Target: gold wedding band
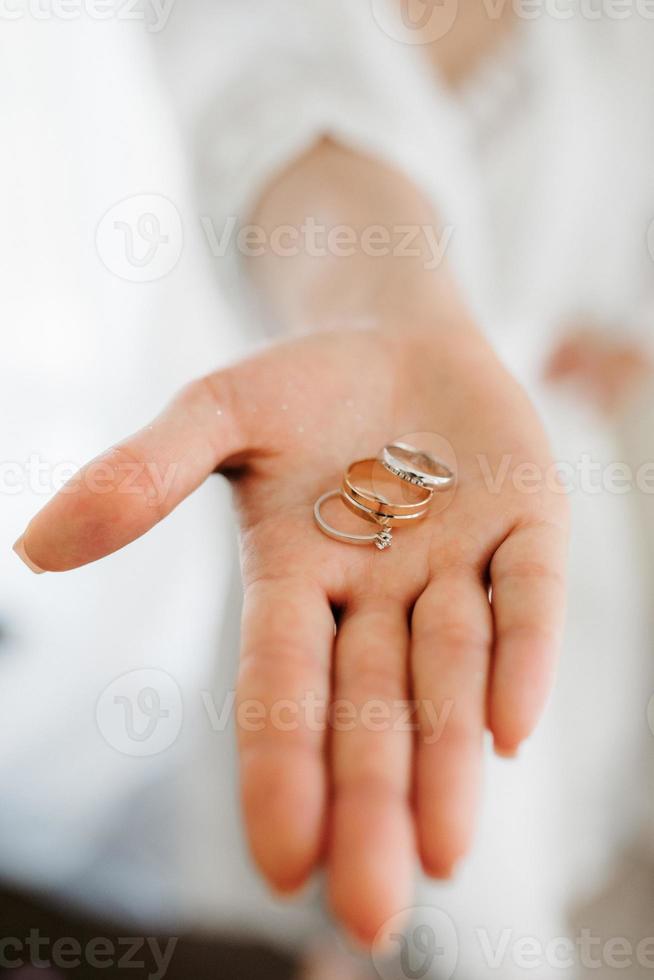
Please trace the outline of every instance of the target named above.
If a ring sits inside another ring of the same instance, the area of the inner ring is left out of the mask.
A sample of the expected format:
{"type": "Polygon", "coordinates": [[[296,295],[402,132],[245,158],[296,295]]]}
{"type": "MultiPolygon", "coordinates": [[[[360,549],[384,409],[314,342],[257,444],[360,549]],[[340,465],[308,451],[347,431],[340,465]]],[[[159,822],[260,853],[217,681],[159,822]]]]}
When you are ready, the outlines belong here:
{"type": "Polygon", "coordinates": [[[433,495],[433,489],[420,485],[403,481],[389,470],[376,457],[357,461],[351,464],[343,476],[342,491],[345,503],[358,514],[369,520],[389,522],[399,525],[418,520],[427,514],[433,495]]]}

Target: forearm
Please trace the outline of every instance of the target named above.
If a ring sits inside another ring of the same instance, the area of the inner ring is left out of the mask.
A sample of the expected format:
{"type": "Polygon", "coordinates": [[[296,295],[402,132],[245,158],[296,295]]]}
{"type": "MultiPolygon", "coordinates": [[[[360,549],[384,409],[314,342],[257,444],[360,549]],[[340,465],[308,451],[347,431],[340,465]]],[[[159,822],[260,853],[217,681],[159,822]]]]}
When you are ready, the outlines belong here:
{"type": "Polygon", "coordinates": [[[250,272],[276,317],[291,331],[346,322],[373,322],[381,316],[431,325],[468,320],[445,257],[453,230],[442,227],[430,201],[403,175],[378,162],[325,140],[297,161],[266,189],[252,216],[252,222],[263,230],[266,246],[256,258],[249,258],[250,272]]]}

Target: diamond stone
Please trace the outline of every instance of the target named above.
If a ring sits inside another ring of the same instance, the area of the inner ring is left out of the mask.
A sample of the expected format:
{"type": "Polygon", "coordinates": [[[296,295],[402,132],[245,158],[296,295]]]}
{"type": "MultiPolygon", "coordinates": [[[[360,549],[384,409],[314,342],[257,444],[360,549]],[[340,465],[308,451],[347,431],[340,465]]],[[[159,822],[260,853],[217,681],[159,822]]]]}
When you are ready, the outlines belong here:
{"type": "Polygon", "coordinates": [[[378,533],[375,540],[375,546],[380,550],[384,550],[390,547],[392,543],[392,530],[386,528],[378,533]]]}

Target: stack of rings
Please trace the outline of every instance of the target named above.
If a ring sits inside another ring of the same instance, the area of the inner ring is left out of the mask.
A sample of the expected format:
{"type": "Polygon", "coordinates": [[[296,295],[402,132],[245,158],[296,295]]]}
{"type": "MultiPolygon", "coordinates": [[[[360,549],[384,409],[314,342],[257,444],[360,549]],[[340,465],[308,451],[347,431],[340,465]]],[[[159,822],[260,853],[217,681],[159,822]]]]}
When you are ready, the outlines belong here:
{"type": "Polygon", "coordinates": [[[432,455],[400,442],[384,446],[378,457],[353,462],[344,473],[341,487],[327,492],[316,501],[314,508],[315,520],[321,531],[328,536],[352,544],[373,544],[382,551],[392,545],[392,527],[407,526],[426,517],[435,492],[449,489],[454,483],[454,475],[448,467],[432,455]],[[369,534],[355,534],[339,530],[328,523],[322,515],[322,507],[329,499],[340,498],[347,508],[358,516],[378,526],[377,532],[369,534]]]}

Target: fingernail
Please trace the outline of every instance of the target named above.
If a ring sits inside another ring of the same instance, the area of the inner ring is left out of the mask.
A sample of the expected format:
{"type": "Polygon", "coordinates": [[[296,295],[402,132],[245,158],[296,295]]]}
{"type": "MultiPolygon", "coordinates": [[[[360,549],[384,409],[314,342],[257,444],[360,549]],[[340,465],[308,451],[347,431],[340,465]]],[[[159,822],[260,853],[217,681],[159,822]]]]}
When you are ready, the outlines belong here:
{"type": "Polygon", "coordinates": [[[516,759],[519,753],[519,748],[509,749],[503,749],[494,744],[495,754],[499,757],[506,759],[516,759]]]}
{"type": "Polygon", "coordinates": [[[430,877],[442,881],[451,881],[456,875],[460,861],[457,860],[449,864],[425,866],[425,873],[430,877]]]}
{"type": "Polygon", "coordinates": [[[283,881],[269,881],[269,885],[270,889],[277,898],[283,901],[291,901],[297,898],[302,893],[309,883],[305,875],[301,879],[283,881]]]}
{"type": "Polygon", "coordinates": [[[36,563],[31,560],[26,551],[24,543],[24,535],[22,535],[16,542],[13,547],[14,551],[18,556],[31,571],[36,574],[42,574],[46,571],[39,567],[36,563]]]}

